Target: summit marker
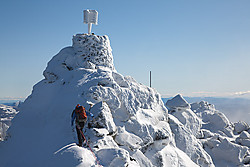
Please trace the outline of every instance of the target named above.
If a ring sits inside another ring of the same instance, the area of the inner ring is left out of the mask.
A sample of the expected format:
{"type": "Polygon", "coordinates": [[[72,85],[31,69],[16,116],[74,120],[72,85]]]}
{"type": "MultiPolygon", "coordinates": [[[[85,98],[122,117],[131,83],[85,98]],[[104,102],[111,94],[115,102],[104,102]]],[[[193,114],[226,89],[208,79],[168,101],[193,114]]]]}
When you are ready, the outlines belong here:
{"type": "Polygon", "coordinates": [[[88,24],[88,34],[92,34],[91,33],[92,24],[93,24],[97,25],[98,23],[98,12],[96,10],[92,10],[86,9],[88,10],[84,10],[84,24],[88,24]]]}

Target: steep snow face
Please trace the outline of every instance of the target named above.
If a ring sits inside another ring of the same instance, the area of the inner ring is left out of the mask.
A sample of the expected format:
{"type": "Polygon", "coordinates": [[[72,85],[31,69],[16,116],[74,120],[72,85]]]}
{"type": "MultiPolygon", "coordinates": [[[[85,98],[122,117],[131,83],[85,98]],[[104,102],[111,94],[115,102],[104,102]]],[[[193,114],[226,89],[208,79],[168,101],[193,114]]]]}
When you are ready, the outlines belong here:
{"type": "Polygon", "coordinates": [[[0,154],[1,160],[1,166],[7,167],[26,166],[98,166],[95,157],[88,147],[84,148],[76,146],[76,137],[70,126],[71,118],[71,113],[77,103],[82,105],[94,115],[94,119],[89,118],[84,130],[85,135],[100,164],[106,166],[197,166],[185,153],[176,147],[168,122],[168,112],[163,103],[160,94],[153,89],[138,83],[131,77],[124,77],[115,71],[113,64],[113,59],[107,36],[87,35],[77,34],[73,39],[73,46],[62,49],[49,63],[44,73],[45,78],[34,86],[32,93],[25,101],[20,108],[21,113],[14,120],[9,132],[12,136],[8,140],[1,144],[0,154]],[[89,103],[94,105],[90,109],[89,103]]]}

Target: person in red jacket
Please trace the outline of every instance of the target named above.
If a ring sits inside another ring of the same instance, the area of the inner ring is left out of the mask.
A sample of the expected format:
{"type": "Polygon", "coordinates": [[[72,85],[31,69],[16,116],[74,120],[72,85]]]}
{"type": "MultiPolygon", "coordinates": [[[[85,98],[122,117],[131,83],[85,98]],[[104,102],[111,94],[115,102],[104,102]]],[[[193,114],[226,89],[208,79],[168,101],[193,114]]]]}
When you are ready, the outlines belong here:
{"type": "Polygon", "coordinates": [[[77,105],[73,111],[71,116],[72,120],[71,119],[71,124],[73,127],[74,121],[75,119],[75,123],[78,139],[78,144],[76,145],[81,146],[82,146],[84,139],[82,135],[83,135],[83,131],[82,131],[86,122],[87,122],[87,115],[93,117],[93,114],[89,112],[86,112],[86,110],[82,105],[81,107],[78,103],[77,105]]]}

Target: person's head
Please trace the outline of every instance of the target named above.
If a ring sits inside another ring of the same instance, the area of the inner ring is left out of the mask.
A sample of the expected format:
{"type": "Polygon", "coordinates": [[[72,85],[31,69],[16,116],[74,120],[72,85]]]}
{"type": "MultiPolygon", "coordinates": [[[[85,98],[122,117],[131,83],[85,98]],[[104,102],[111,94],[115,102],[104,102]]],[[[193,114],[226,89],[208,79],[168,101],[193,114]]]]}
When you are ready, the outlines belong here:
{"type": "Polygon", "coordinates": [[[80,104],[77,104],[76,108],[80,107],[80,104]]]}

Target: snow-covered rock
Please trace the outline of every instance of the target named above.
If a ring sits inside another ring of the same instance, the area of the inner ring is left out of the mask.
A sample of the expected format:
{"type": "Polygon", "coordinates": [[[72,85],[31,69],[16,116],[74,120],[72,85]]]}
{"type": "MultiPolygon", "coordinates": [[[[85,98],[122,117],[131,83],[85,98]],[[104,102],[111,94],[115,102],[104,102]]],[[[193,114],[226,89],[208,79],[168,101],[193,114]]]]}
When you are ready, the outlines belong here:
{"type": "Polygon", "coordinates": [[[98,159],[100,159],[100,164],[104,166],[116,167],[121,166],[129,166],[129,164],[133,162],[130,161],[130,157],[129,152],[121,148],[106,148],[104,149],[100,149],[97,153],[98,159]]]}
{"type": "Polygon", "coordinates": [[[195,108],[192,108],[195,113],[203,122],[202,129],[206,129],[214,133],[219,133],[224,136],[233,137],[233,126],[226,116],[222,113],[216,110],[214,106],[214,105],[207,103],[209,102],[201,101],[198,106],[195,103],[195,108]]]}
{"type": "Polygon", "coordinates": [[[118,132],[115,138],[115,142],[116,141],[118,145],[124,145],[131,149],[132,150],[138,149],[142,147],[141,146],[143,142],[143,140],[139,137],[131,133],[128,133],[125,129],[124,127],[119,127],[118,132]]]}
{"type": "Polygon", "coordinates": [[[175,109],[181,108],[184,109],[190,109],[191,107],[189,103],[183,98],[181,94],[176,95],[174,98],[173,98],[167,101],[166,104],[166,105],[170,110],[175,109]]]}
{"type": "Polygon", "coordinates": [[[243,121],[240,121],[234,124],[234,132],[236,132],[236,134],[239,134],[243,131],[245,131],[249,129],[250,128],[248,124],[243,121]]]}
{"type": "Polygon", "coordinates": [[[187,154],[193,161],[194,162],[200,166],[205,166],[209,167],[214,166],[211,158],[207,152],[203,149],[203,146],[201,142],[197,139],[196,138],[189,129],[186,128],[178,119],[171,115],[169,115],[169,122],[171,129],[174,134],[175,138],[176,146],[187,154]]]}
{"type": "Polygon", "coordinates": [[[93,108],[91,108],[91,112],[93,113],[94,117],[94,121],[92,121],[90,126],[91,126],[97,129],[105,128],[109,133],[110,134],[114,134],[117,129],[115,123],[113,121],[112,114],[109,107],[106,103],[101,101],[93,106],[93,108]]]}
{"type": "Polygon", "coordinates": [[[220,165],[224,164],[226,166],[234,166],[243,165],[244,161],[243,163],[244,158],[248,155],[248,150],[249,148],[235,144],[227,139],[228,138],[222,138],[219,136],[214,136],[214,137],[209,139],[204,143],[205,149],[210,154],[213,159],[213,160],[217,165],[222,164],[220,165]]]}
{"type": "Polygon", "coordinates": [[[250,139],[250,134],[246,131],[242,131],[239,137],[239,138],[244,139],[250,139]]]}
{"type": "Polygon", "coordinates": [[[242,131],[240,135],[238,135],[240,136],[236,138],[236,142],[241,145],[244,146],[246,146],[250,148],[250,134],[246,131],[242,131]]]}
{"type": "Polygon", "coordinates": [[[170,114],[176,117],[185,127],[187,129],[195,136],[199,136],[200,135],[201,121],[199,117],[189,108],[191,108],[189,103],[181,96],[183,95],[178,94],[173,98],[167,101],[166,105],[170,110],[170,114]]]}

